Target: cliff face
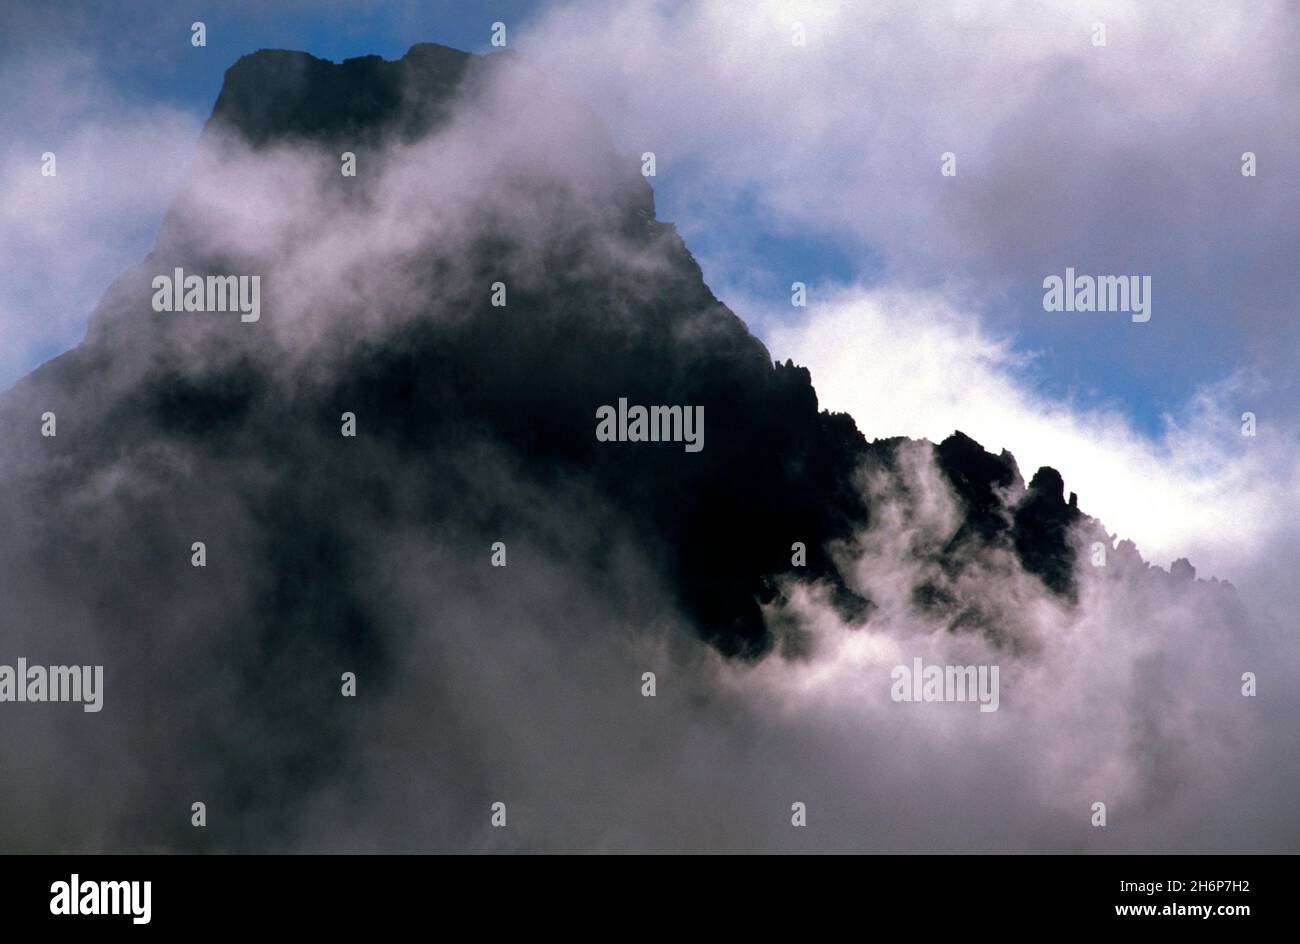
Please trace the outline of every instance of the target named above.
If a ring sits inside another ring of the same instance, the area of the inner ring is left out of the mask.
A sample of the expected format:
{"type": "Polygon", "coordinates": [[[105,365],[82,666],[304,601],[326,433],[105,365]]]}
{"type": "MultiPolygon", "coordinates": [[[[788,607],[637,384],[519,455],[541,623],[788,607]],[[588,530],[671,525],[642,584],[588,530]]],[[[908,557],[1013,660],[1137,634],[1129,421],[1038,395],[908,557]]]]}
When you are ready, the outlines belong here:
{"type": "MultiPolygon", "coordinates": [[[[356,412],[366,440],[410,458],[471,434],[501,444],[534,476],[574,475],[628,516],[660,558],[702,635],[728,655],[761,655],[772,643],[757,604],[772,597],[778,577],[828,581],[847,618],[863,618],[869,603],[850,591],[825,550],[833,541],[849,541],[870,517],[852,476],[866,454],[894,447],[866,444],[849,417],[819,411],[809,372],[789,362],[774,364],[765,348],[710,291],[674,228],[654,218],[652,195],[635,160],[617,155],[597,120],[576,110],[582,136],[569,142],[576,163],[598,170],[578,183],[539,170],[535,180],[501,179],[515,213],[546,221],[542,230],[523,233],[489,211],[450,249],[435,238],[410,246],[401,273],[425,295],[416,313],[366,337],[335,331],[328,373],[263,360],[267,326],[277,320],[277,246],[265,254],[219,246],[199,197],[203,177],[236,146],[262,151],[290,145],[321,158],[302,170],[332,192],[364,203],[374,176],[366,163],[441,129],[457,100],[505,65],[439,46],[419,45],[396,63],[369,56],[336,65],[301,53],[264,50],[231,67],[205,133],[193,186],[177,201],[148,260],[109,290],[83,347],[48,365],[6,399],[6,435],[28,440],[36,404],[60,415],[59,455],[89,476],[101,457],[163,441],[180,450],[246,452],[285,471],[330,454],[329,486],[307,503],[300,475],[286,476],[286,494],[271,501],[291,532],[325,528],[319,502],[338,508],[362,447],[344,457],[334,443],[342,411],[356,412]],[[266,289],[265,322],[248,326],[229,316],[151,311],[145,280],[178,267],[190,273],[260,272],[266,289]],[[664,446],[597,443],[595,410],[622,397],[632,404],[701,405],[706,417],[706,447],[697,454],[664,446]],[[338,154],[353,152],[364,169],[353,179],[338,173],[338,154]],[[506,307],[492,307],[490,286],[500,281],[510,291],[506,307]],[[807,567],[791,567],[793,542],[807,545],[807,567]]],[[[935,454],[968,515],[953,542],[1010,539],[1023,564],[1061,594],[1071,591],[1068,526],[1078,515],[1055,489],[1033,487],[1013,509],[996,490],[1022,486],[1014,463],[955,433],[935,454]]],[[[459,504],[435,489],[426,512],[431,526],[459,504]]],[[[347,312],[321,318],[347,326],[347,312]]],[[[365,245],[355,245],[355,259],[365,264],[365,245]]]]}
{"type": "MultiPolygon", "coordinates": [[[[437,536],[463,566],[487,569],[495,541],[512,555],[580,562],[585,580],[618,585],[622,565],[609,548],[629,535],[697,633],[728,657],[759,658],[775,645],[762,608],[798,582],[819,584],[845,620],[869,623],[872,606],[842,567],[873,516],[858,477],[864,468],[890,469],[902,440],[866,442],[848,416],[820,411],[808,369],[779,362],[713,294],[673,226],[655,219],[653,196],[634,158],[617,154],[600,122],[573,105],[557,106],[539,81],[535,94],[564,125],[535,151],[494,147],[512,128],[493,125],[484,91],[512,61],[417,45],[397,63],[369,57],[334,65],[301,53],[261,51],[233,65],[203,136],[192,182],[166,217],[152,255],[108,290],[83,345],[39,369],[0,399],[0,507],[9,529],[0,553],[31,606],[44,651],[132,651],[131,668],[116,677],[147,695],[120,694],[126,719],[150,729],[161,706],[191,704],[215,665],[227,685],[142,748],[141,763],[179,791],[178,773],[160,773],[178,738],[211,739],[231,762],[229,791],[246,795],[287,766],[306,779],[323,773],[342,726],[294,681],[306,668],[333,679],[342,664],[381,679],[405,658],[375,609],[386,584],[357,535],[414,530],[437,536]],[[600,443],[595,435],[597,409],[620,402],[704,407],[704,449],[690,453],[677,443],[600,443]],[[260,319],[248,324],[230,312],[155,312],[151,279],[174,273],[259,275],[262,287],[260,319]],[[466,122],[458,103],[473,100],[474,147],[451,154],[428,146],[453,122],[466,122]],[[455,180],[422,215],[427,186],[455,156],[455,180]],[[193,541],[206,542],[207,569],[192,567],[193,541]],[[57,437],[38,435],[45,412],[57,415],[57,437]],[[356,155],[356,177],[339,172],[343,153],[356,155]],[[355,415],[356,437],[341,436],[344,413],[355,415]],[[806,566],[792,566],[796,542],[806,545],[806,566]],[[498,282],[508,294],[504,307],[492,304],[498,282]]],[[[1004,547],[1062,600],[1073,594],[1071,527],[1081,518],[1054,471],[1041,468],[1026,489],[1014,461],[956,433],[933,451],[964,517],[941,554],[953,574],[973,547],[1004,547]]],[[[146,824],[151,790],[120,828],[146,824]]],[[[943,611],[943,593],[917,587],[920,603],[943,611]]],[[[444,572],[431,563],[426,579],[435,593],[444,572]]],[[[527,592],[506,583],[489,593],[527,592]]],[[[954,608],[951,628],[969,625],[954,608]]]]}

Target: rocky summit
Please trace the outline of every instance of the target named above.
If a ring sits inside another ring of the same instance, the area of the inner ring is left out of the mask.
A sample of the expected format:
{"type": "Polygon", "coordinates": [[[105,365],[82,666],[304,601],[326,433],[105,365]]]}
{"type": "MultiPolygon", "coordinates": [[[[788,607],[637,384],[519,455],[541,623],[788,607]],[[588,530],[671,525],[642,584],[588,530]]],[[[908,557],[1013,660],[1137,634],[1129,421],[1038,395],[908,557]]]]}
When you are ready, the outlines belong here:
{"type": "MultiPolygon", "coordinates": [[[[256,799],[287,778],[301,784],[338,776],[350,723],[321,701],[344,669],[378,690],[409,667],[404,632],[437,633],[436,623],[376,602],[400,598],[414,580],[435,599],[528,600],[530,580],[491,584],[492,565],[562,574],[609,598],[607,613],[640,624],[679,618],[725,658],[763,659],[782,638],[768,612],[801,587],[824,594],[844,622],[869,628],[876,606],[853,570],[879,519],[867,478],[901,476],[902,454],[920,449],[939,471],[960,515],[939,545],[922,549],[938,566],[912,590],[916,605],[954,632],[1000,633],[955,586],[968,562],[988,550],[1010,559],[1063,606],[1073,605],[1079,528],[1105,534],[1079,511],[1056,470],[1040,468],[1026,486],[1014,459],[956,432],[942,443],[865,439],[848,415],[821,410],[808,368],[778,360],[713,293],[673,224],[657,220],[653,193],[636,156],[620,154],[601,123],[510,55],[474,56],[436,45],[416,45],[398,62],[371,56],[336,64],[296,52],[261,50],[232,65],[199,143],[192,176],[165,217],[151,254],[107,289],[81,345],[44,365],[0,397],[0,566],[11,586],[1,618],[33,662],[105,663],[103,750],[119,750],[129,729],[133,762],[111,804],[89,779],[60,777],[84,816],[127,847],[194,844],[194,832],[152,814],[199,784],[246,815],[225,834],[231,848],[276,846],[277,831],[256,799]],[[653,405],[667,440],[682,416],[693,424],[673,443],[639,436],[625,406],[617,428],[598,436],[601,413],[617,404],[653,405]],[[257,319],[206,309],[226,278],[260,287],[257,319]],[[202,761],[172,762],[202,744],[202,761]]],[[[6,756],[40,728],[0,731],[6,756]]],[[[41,835],[44,849],[92,832],[71,828],[41,835]]],[[[574,615],[575,633],[601,634],[607,625],[574,615]]]]}

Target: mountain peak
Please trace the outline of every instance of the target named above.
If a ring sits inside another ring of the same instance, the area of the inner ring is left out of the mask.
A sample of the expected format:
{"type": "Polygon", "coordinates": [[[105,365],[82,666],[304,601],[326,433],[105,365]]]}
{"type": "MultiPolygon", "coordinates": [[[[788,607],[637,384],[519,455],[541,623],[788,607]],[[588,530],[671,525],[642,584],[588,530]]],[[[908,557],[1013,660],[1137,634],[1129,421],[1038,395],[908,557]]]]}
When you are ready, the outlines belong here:
{"type": "Polygon", "coordinates": [[[486,61],[481,57],[433,42],[413,45],[401,59],[387,60],[377,55],[354,57],[338,63],[300,51],[267,48],[243,56],[227,70],[208,125],[236,132],[255,147],[275,139],[351,137],[354,144],[373,136],[403,111],[408,122],[400,129],[408,139],[426,133],[444,112],[472,63],[486,61]]]}

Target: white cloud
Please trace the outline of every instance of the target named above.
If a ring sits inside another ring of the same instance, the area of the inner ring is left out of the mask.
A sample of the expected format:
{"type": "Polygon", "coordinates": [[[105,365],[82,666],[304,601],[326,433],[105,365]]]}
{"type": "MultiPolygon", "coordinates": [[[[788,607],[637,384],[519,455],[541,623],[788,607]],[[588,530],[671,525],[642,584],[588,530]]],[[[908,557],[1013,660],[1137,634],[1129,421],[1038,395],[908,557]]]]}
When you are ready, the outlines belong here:
{"type": "MultiPolygon", "coordinates": [[[[889,666],[917,654],[932,662],[1002,660],[977,634],[943,634],[914,611],[905,527],[943,530],[952,512],[936,489],[918,522],[896,518],[880,503],[858,577],[881,608],[867,630],[846,630],[810,595],[789,604],[816,628],[818,650],[807,661],[766,660],[755,668],[722,664],[697,643],[683,665],[665,661],[662,717],[615,709],[646,662],[626,655],[601,602],[599,584],[539,554],[530,593],[489,593],[452,567],[446,595],[431,591],[432,563],[456,557],[389,551],[378,568],[414,598],[400,631],[420,637],[403,695],[421,711],[381,713],[362,746],[380,753],[374,777],[398,770],[402,803],[365,802],[367,830],[391,815],[401,835],[434,827],[427,787],[449,765],[426,726],[467,735],[454,769],[489,772],[562,807],[551,843],[588,835],[617,849],[678,842],[685,848],[789,848],[791,832],[783,815],[791,796],[810,797],[821,848],[1028,849],[1273,848],[1295,842],[1287,758],[1295,742],[1292,650],[1267,633],[1238,636],[1231,618],[1159,583],[1107,587],[1085,576],[1080,608],[1070,612],[996,557],[980,562],[978,593],[1040,648],[1008,668],[998,713],[916,710],[887,701],[889,666]],[[1235,690],[1240,670],[1259,668],[1272,701],[1246,701],[1235,690]],[[575,784],[623,815],[599,819],[554,786],[575,784]],[[1098,833],[1086,824],[1090,801],[1107,799],[1124,828],[1098,833]]],[[[1089,54],[1077,7],[1005,8],[992,24],[977,6],[950,5],[943,30],[920,6],[647,4],[573,6],[537,35],[543,65],[600,98],[605,115],[624,116],[623,140],[655,141],[662,173],[696,159],[703,226],[710,202],[750,189],[775,217],[887,249],[894,284],[819,296],[803,321],[770,333],[772,354],[810,365],[823,406],[851,411],[869,436],[924,435],[937,441],[959,427],[992,449],[1011,448],[1028,474],[1040,463],[1057,466],[1086,509],[1162,564],[1188,553],[1206,574],[1255,580],[1294,536],[1295,443],[1266,422],[1254,441],[1239,436],[1236,391],[1256,389],[1248,374],[1201,390],[1158,440],[1140,433],[1118,412],[1053,400],[1034,392],[1034,360],[983,324],[964,293],[910,285],[927,260],[1013,260],[1021,250],[1078,238],[1070,212],[1038,218],[1065,190],[1043,187],[1028,210],[1014,169],[936,217],[935,153],[952,136],[973,172],[992,171],[995,134],[1045,95],[1044,83],[1069,76],[1089,54]],[[789,20],[800,15],[824,53],[810,58],[788,43],[789,20]]],[[[487,198],[484,141],[562,172],[566,166],[555,114],[535,113],[494,137],[491,116],[463,116],[451,139],[414,147],[378,188],[373,215],[335,216],[336,204],[306,211],[320,194],[287,152],[258,157],[264,183],[239,190],[240,160],[194,197],[227,221],[206,236],[258,248],[311,231],[289,254],[297,339],[314,302],[333,299],[344,314],[384,318],[361,301],[421,292],[372,264],[438,234],[455,243],[487,198]],[[349,286],[341,264],[365,244],[367,280],[349,286]],[[372,241],[351,242],[341,230],[351,224],[372,241]]],[[[96,249],[76,241],[83,206],[147,215],[167,193],[165,172],[192,138],[164,131],[153,114],[120,131],[91,132],[71,163],[105,168],[103,180],[49,208],[34,235],[74,268],[96,249]],[[129,178],[140,166],[163,173],[162,181],[129,178]],[[138,163],[151,144],[160,164],[138,163]]],[[[1254,21],[1223,11],[1181,31],[1182,51],[1141,63],[1208,97],[1254,21]]],[[[1131,90],[1127,37],[1157,34],[1164,22],[1141,11],[1102,5],[1116,54],[1089,91],[1131,90]]],[[[1155,90],[1123,103],[1128,115],[1170,121],[1178,110],[1155,90]]],[[[12,193],[30,211],[43,196],[25,178],[12,193]]],[[[1072,144],[1077,127],[1055,128],[1054,145],[1072,144]]],[[[576,515],[558,515],[567,544],[576,515]]],[[[1273,580],[1270,600],[1290,590],[1273,580]]],[[[1116,120],[1100,107],[1093,122],[1116,120]]],[[[761,306],[736,306],[749,319],[761,306]]]]}
{"type": "MultiPolygon", "coordinates": [[[[1041,330],[1030,311],[1044,276],[1072,265],[1083,271],[1151,274],[1156,296],[1151,332],[1126,336],[1063,325],[1057,346],[1090,356],[1094,371],[1103,351],[1133,390],[1146,371],[1159,372],[1162,396],[1184,397],[1249,362],[1277,381],[1290,376],[1300,338],[1293,312],[1300,276],[1287,260],[1296,256],[1300,165],[1288,134],[1300,119],[1292,62],[1299,23],[1282,4],[1018,2],[997,3],[669,3],[641,0],[610,6],[577,0],[519,32],[521,51],[612,123],[622,147],[658,153],[658,187],[671,189],[687,242],[706,231],[717,244],[743,245],[756,220],[774,230],[836,241],[844,256],[882,258],[888,283],[930,289],[962,280],[964,305],[1001,330],[1041,330]],[[1239,159],[1253,150],[1267,171],[1242,178],[1239,159]],[[957,154],[958,177],[940,176],[940,154],[957,154]],[[808,46],[792,44],[791,25],[798,20],[807,27],[808,46]],[[1093,46],[1093,23],[1106,24],[1106,46],[1093,46]]],[[[725,299],[764,258],[730,259],[722,253],[704,261],[706,273],[725,299]]],[[[1300,403],[1293,389],[1274,408],[1296,416],[1300,403]]],[[[1069,369],[1072,357],[1058,354],[1057,370],[1069,369]]]]}
{"type": "Polygon", "coordinates": [[[1295,507],[1300,496],[1300,467],[1294,438],[1278,428],[1262,429],[1254,439],[1241,435],[1241,404],[1268,401],[1244,376],[1201,390],[1180,417],[1168,417],[1164,435],[1153,439],[1135,428],[1119,411],[1050,400],[1031,389],[1032,361],[981,329],[977,319],[942,294],[880,289],[847,289],[811,309],[806,320],[773,329],[769,340],[773,355],[813,366],[813,378],[822,407],[851,413],[869,439],[904,434],[940,441],[958,428],[994,452],[1007,447],[1016,457],[1026,479],[1042,464],[1058,469],[1086,512],[1101,519],[1111,532],[1135,541],[1147,559],[1166,567],[1176,557],[1189,556],[1203,575],[1238,580],[1249,575],[1259,557],[1295,535],[1295,523],[1279,510],[1295,507]]]}
{"type": "Polygon", "coordinates": [[[1300,499],[1300,447],[1291,425],[1300,408],[1293,383],[1295,278],[1280,261],[1296,244],[1295,156],[1285,134],[1298,117],[1289,61],[1297,24],[1282,4],[1014,2],[1000,3],[625,3],[616,10],[577,0],[540,19],[519,35],[522,52],[608,119],[624,147],[657,151],[661,187],[671,187],[688,216],[678,221],[687,237],[705,231],[724,246],[741,244],[756,215],[773,229],[834,240],[845,256],[880,255],[886,266],[875,286],[845,288],[815,284],[807,319],[792,321],[788,302],[747,295],[764,260],[721,253],[702,261],[716,291],[767,338],[774,356],[809,365],[823,405],[852,413],[869,436],[922,435],[938,441],[959,427],[992,450],[1011,449],[1027,477],[1041,464],[1058,467],[1087,510],[1161,566],[1188,555],[1203,575],[1276,583],[1297,536],[1286,513],[1300,499]],[[1041,278],[1068,265],[1155,274],[1154,330],[1119,332],[1073,323],[1050,335],[1023,304],[1041,298],[1041,278]],[[1095,371],[1109,363],[1121,390],[1165,400],[1163,429],[1155,436],[1129,419],[1151,403],[1120,402],[1095,371]],[[1254,179],[1240,176],[1241,153],[1266,154],[1271,170],[1254,179]],[[1257,438],[1240,436],[1241,414],[1250,409],[1262,419],[1257,438]],[[957,153],[958,178],[938,174],[943,151],[957,153]],[[1051,337],[1053,350],[1027,354],[1026,336],[1051,337]],[[1046,378],[1056,390],[1084,383],[1070,399],[1043,395],[1046,378]],[[806,28],[807,46],[791,42],[796,21],[806,28]],[[1106,46],[1092,44],[1098,22],[1106,24],[1106,46]],[[1046,373],[1071,369],[1089,358],[1076,377],[1046,373]]]}
{"type": "Polygon", "coordinates": [[[167,206],[187,174],[200,122],[196,115],[171,107],[129,102],[113,91],[95,61],[86,55],[50,54],[13,59],[0,69],[0,85],[20,92],[0,110],[9,133],[0,145],[0,256],[6,260],[6,278],[0,286],[0,390],[7,387],[39,361],[74,346],[82,337],[90,314],[106,289],[124,270],[142,259],[167,206]],[[42,154],[55,154],[57,176],[42,176],[42,154]]]}

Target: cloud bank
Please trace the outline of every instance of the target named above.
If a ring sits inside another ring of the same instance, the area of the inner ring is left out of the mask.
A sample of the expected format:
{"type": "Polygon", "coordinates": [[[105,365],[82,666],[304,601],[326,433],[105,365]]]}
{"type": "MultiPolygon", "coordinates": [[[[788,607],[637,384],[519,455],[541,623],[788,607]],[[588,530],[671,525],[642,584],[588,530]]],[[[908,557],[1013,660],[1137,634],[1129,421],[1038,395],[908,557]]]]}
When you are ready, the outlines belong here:
{"type": "MultiPolygon", "coordinates": [[[[835,561],[822,580],[779,579],[761,609],[777,647],[763,659],[733,659],[706,643],[678,588],[684,578],[721,585],[736,575],[726,564],[777,527],[783,501],[753,502],[750,531],[674,532],[768,476],[784,425],[713,410],[706,457],[727,456],[723,482],[696,505],[677,449],[647,518],[602,478],[609,453],[568,455],[554,444],[591,439],[590,374],[705,394],[762,389],[766,406],[804,396],[794,367],[779,371],[704,286],[635,178],[636,155],[620,156],[580,109],[538,91],[535,71],[505,63],[408,135],[348,128],[363,169],[362,188],[345,190],[331,124],[253,144],[212,132],[147,261],[119,278],[99,307],[87,348],[23,382],[4,399],[5,640],[29,657],[106,664],[105,710],[93,720],[27,708],[0,718],[0,747],[25,763],[0,788],[0,842],[12,849],[772,851],[1295,851],[1295,642],[1284,621],[1289,584],[1270,583],[1266,550],[1287,545],[1273,486],[1294,487],[1294,454],[1276,439],[1249,453],[1223,415],[1234,388],[1208,388],[1200,414],[1152,444],[1117,415],[1045,399],[1019,382],[1025,358],[940,289],[866,287],[823,299],[802,324],[770,335],[772,352],[811,364],[823,406],[849,410],[869,437],[904,433],[939,440],[957,424],[993,449],[1013,445],[1026,472],[1049,460],[1109,528],[1112,512],[1168,557],[1186,540],[1249,592],[1151,570],[1128,545],[1110,545],[1106,567],[1092,566],[1088,528],[1075,531],[1077,602],[1050,592],[1006,543],[962,536],[963,501],[924,441],[866,453],[850,483],[870,519],[810,551],[835,561]],[[269,288],[255,333],[233,316],[165,320],[147,307],[149,275],[195,260],[263,271],[269,288]],[[999,664],[1004,682],[998,711],[890,700],[890,669],[918,657],[935,664],[999,664]],[[865,622],[845,616],[831,572],[873,605],[865,622]],[[338,437],[338,412],[355,404],[368,434],[353,445],[338,437]],[[486,288],[504,268],[517,309],[492,311],[486,288]],[[58,442],[41,442],[35,417],[55,406],[62,420],[58,442]],[[212,545],[209,569],[190,568],[188,548],[198,534],[212,545]],[[510,566],[490,568],[488,548],[509,534],[510,566]],[[192,800],[210,803],[206,832],[188,826],[192,800]],[[357,671],[361,697],[339,697],[341,671],[357,671]],[[494,801],[508,803],[509,827],[488,825],[494,801]],[[1242,672],[1259,675],[1259,696],[1242,697],[1242,672]],[[790,825],[793,802],[807,803],[808,826],[790,825]],[[1096,801],[1108,806],[1106,829],[1089,824],[1096,801]],[[657,673],[656,697],[641,695],[645,671],[657,673]]],[[[641,7],[605,23],[663,51],[689,35],[733,36],[717,8],[641,7]]],[[[677,61],[675,74],[750,75],[741,53],[677,61]]],[[[821,150],[829,174],[800,184],[805,198],[854,200],[821,150]]],[[[743,28],[784,31],[787,11],[775,6],[743,28]]],[[[764,190],[774,212],[796,218],[800,200],[764,190]]],[[[750,133],[761,108],[715,116],[750,133]]],[[[1010,514],[1025,485],[1011,482],[995,512],[1010,514]]],[[[318,67],[295,58],[279,66],[284,77],[318,67]]],[[[773,97],[792,84],[764,72],[773,97]]]]}

